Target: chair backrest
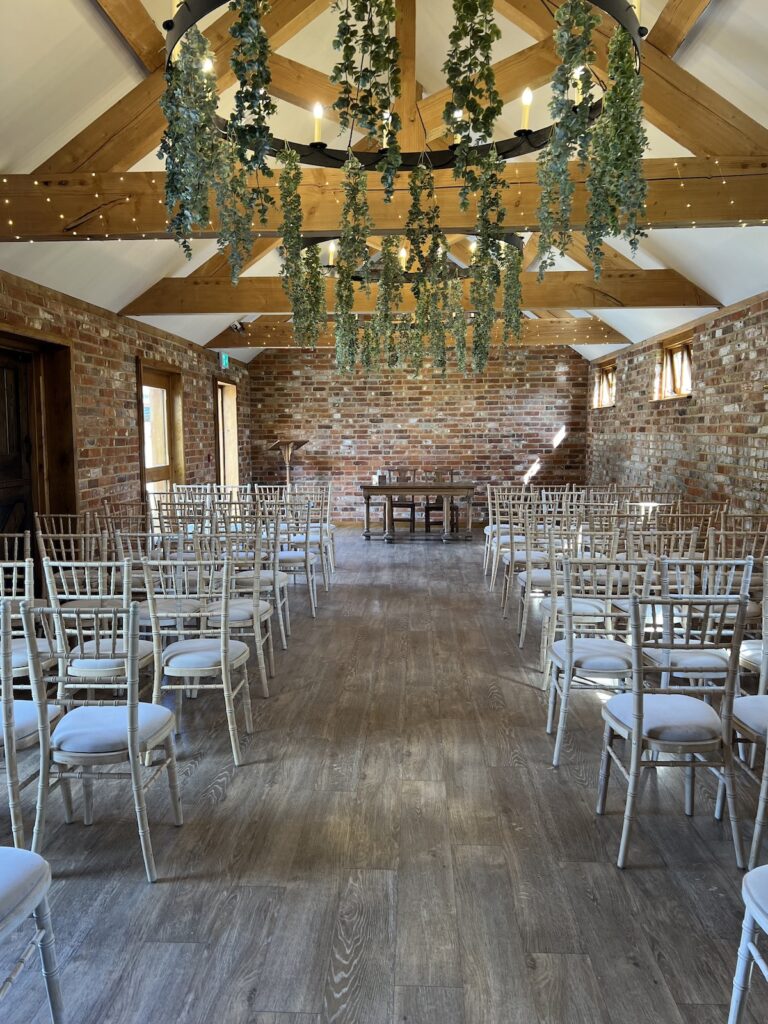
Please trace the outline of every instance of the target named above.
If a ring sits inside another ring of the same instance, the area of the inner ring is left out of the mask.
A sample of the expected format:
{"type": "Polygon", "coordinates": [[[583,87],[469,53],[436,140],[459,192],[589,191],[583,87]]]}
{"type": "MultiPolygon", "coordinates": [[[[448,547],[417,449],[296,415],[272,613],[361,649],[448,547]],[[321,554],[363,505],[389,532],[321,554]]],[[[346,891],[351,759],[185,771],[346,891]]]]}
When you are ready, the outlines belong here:
{"type": "Polygon", "coordinates": [[[54,561],[47,558],[42,561],[49,602],[54,607],[74,601],[94,606],[108,602],[126,607],[130,604],[131,582],[131,564],[130,560],[89,562],[85,561],[54,561]]]}
{"type": "Polygon", "coordinates": [[[54,561],[96,561],[106,558],[109,546],[108,536],[106,532],[74,533],[48,533],[38,532],[36,536],[40,560],[48,558],[54,561]]]}
{"type": "Polygon", "coordinates": [[[34,560],[30,557],[18,560],[0,561],[0,599],[32,600],[34,596],[34,560]]]}
{"type": "Polygon", "coordinates": [[[34,516],[36,533],[53,534],[88,534],[93,532],[94,527],[93,518],[90,512],[85,513],[63,514],[51,514],[35,513],[34,516]]]}
{"type": "Polygon", "coordinates": [[[633,558],[664,557],[686,559],[691,559],[695,556],[698,534],[698,530],[662,531],[651,529],[637,530],[633,528],[628,531],[628,537],[627,548],[633,558]]]}
{"type": "Polygon", "coordinates": [[[0,562],[17,562],[25,560],[32,557],[31,544],[31,536],[30,531],[15,534],[9,533],[4,534],[0,533],[0,562]]]}

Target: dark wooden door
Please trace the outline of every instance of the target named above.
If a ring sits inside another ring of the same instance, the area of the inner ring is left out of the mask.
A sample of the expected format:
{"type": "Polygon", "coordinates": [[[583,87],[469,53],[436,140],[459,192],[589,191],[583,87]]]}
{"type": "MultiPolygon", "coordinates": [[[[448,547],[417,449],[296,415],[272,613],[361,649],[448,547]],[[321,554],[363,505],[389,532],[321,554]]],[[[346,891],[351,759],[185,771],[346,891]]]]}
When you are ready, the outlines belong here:
{"type": "Polygon", "coordinates": [[[19,532],[32,527],[32,448],[31,415],[29,388],[31,364],[31,356],[0,350],[0,533],[19,532]]]}

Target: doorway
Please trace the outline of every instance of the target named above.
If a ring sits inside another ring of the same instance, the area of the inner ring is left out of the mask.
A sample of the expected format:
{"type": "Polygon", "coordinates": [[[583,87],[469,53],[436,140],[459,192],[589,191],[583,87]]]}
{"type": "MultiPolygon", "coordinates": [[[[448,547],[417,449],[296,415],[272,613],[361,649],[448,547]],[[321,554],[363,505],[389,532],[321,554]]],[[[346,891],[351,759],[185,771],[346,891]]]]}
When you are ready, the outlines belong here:
{"type": "Polygon", "coordinates": [[[182,389],[181,378],[178,373],[139,362],[138,368],[140,441],[141,455],[141,476],[144,493],[149,499],[171,492],[174,483],[184,483],[184,459],[182,421],[182,389]]]}
{"type": "Polygon", "coordinates": [[[222,485],[239,486],[239,462],[237,412],[237,389],[235,385],[217,379],[214,383],[215,395],[217,449],[217,482],[222,485]]]}

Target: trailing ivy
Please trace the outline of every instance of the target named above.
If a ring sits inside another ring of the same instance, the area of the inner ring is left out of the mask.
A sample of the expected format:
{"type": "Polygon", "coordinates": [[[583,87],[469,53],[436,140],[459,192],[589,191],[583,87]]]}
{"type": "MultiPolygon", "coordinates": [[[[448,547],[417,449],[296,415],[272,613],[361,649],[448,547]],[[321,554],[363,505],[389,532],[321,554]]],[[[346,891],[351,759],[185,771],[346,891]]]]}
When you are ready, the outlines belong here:
{"type": "Polygon", "coordinates": [[[512,335],[519,341],[521,336],[522,328],[521,299],[521,287],[522,253],[516,244],[508,243],[502,247],[502,255],[501,262],[503,295],[502,302],[502,336],[505,344],[512,335]]]}
{"type": "Polygon", "coordinates": [[[477,189],[476,247],[471,268],[470,301],[474,311],[473,330],[472,362],[474,372],[481,373],[487,364],[496,315],[495,310],[496,296],[500,281],[501,242],[506,211],[502,201],[504,187],[503,164],[492,147],[480,164],[477,189]]]}
{"type": "Polygon", "coordinates": [[[157,155],[165,160],[166,170],[165,202],[169,217],[170,231],[183,248],[188,260],[192,254],[190,241],[194,227],[208,226],[210,219],[209,191],[217,179],[222,177],[220,135],[215,123],[218,98],[215,76],[203,70],[207,61],[212,61],[212,54],[207,41],[197,28],[192,27],[179,45],[178,56],[166,72],[166,89],[159,103],[168,123],[157,155]]]}
{"type": "Polygon", "coordinates": [[[452,88],[452,96],[444,109],[443,118],[450,133],[459,137],[455,152],[454,176],[462,180],[460,199],[462,209],[468,208],[469,192],[477,188],[478,178],[473,165],[477,162],[473,146],[491,141],[496,120],[501,113],[502,101],[496,88],[492,57],[492,45],[502,36],[495,20],[493,0],[453,0],[454,24],[449,38],[450,49],[443,67],[445,78],[452,88]]]}
{"type": "MultiPolygon", "coordinates": [[[[234,107],[230,120],[230,130],[235,137],[240,163],[247,172],[259,176],[272,177],[272,170],[267,161],[271,139],[269,121],[277,109],[270,93],[271,77],[269,62],[271,48],[262,22],[271,7],[268,0],[233,0],[228,9],[238,15],[229,32],[236,41],[230,63],[239,83],[234,100],[234,107]]],[[[269,207],[274,205],[274,200],[267,187],[258,182],[253,188],[252,207],[262,223],[266,222],[269,207]]]]}
{"type": "Polygon", "coordinates": [[[340,56],[331,73],[330,80],[339,86],[339,95],[333,106],[338,113],[341,130],[351,133],[355,127],[386,150],[381,165],[386,202],[392,198],[395,174],[401,162],[398,134],[401,127],[400,115],[394,111],[394,102],[400,95],[399,44],[391,29],[396,17],[395,0],[336,0],[334,7],[338,12],[337,33],[332,44],[340,56]]]}
{"type": "Polygon", "coordinates": [[[411,201],[406,223],[406,237],[409,247],[407,271],[428,274],[434,267],[446,265],[440,263],[440,256],[445,252],[447,244],[445,235],[440,226],[440,210],[435,189],[433,170],[425,165],[419,165],[411,171],[409,178],[409,190],[411,201]]]}
{"type": "MultiPolygon", "coordinates": [[[[392,355],[394,351],[394,363],[397,363],[397,332],[394,318],[402,303],[403,273],[398,259],[401,240],[396,236],[386,236],[383,241],[379,263],[380,272],[377,298],[374,313],[369,325],[369,329],[377,341],[369,343],[368,348],[372,358],[374,353],[379,360],[382,350],[386,356],[388,365],[393,365],[392,355]]],[[[361,353],[361,361],[365,362],[361,353]]]]}
{"type": "Polygon", "coordinates": [[[591,135],[589,116],[592,99],[591,78],[588,67],[595,59],[591,34],[600,21],[588,0],[566,0],[556,11],[555,48],[561,62],[552,79],[552,96],[549,106],[553,127],[549,144],[541,152],[538,159],[538,181],[541,192],[539,211],[539,280],[554,263],[554,248],[564,253],[572,238],[570,222],[574,185],[569,172],[569,163],[575,156],[583,165],[587,160],[591,135]],[[569,94],[580,68],[579,83],[582,94],[581,102],[576,105],[569,94]]]}
{"type": "Polygon", "coordinates": [[[446,307],[446,317],[448,329],[454,340],[454,344],[457,367],[461,373],[465,373],[467,365],[466,361],[467,351],[467,328],[466,317],[463,305],[463,288],[460,279],[454,278],[448,283],[446,307]]]}
{"type": "Polygon", "coordinates": [[[327,320],[325,287],[318,245],[310,245],[303,251],[302,224],[302,211],[300,193],[302,171],[298,154],[289,148],[279,154],[278,159],[284,164],[279,183],[280,202],[283,213],[283,221],[280,228],[282,240],[281,253],[282,257],[281,280],[292,310],[295,342],[304,347],[314,347],[326,326],[327,320]]]}
{"type": "Polygon", "coordinates": [[[594,130],[589,174],[586,183],[589,194],[586,227],[587,251],[593,263],[596,279],[601,276],[604,253],[602,243],[605,235],[622,236],[629,241],[633,254],[645,233],[640,226],[644,213],[647,191],[642,162],[647,143],[643,120],[642,95],[642,77],[636,73],[634,44],[629,34],[618,26],[610,41],[608,51],[608,75],[613,84],[603,102],[603,109],[594,130]]]}
{"type": "Polygon", "coordinates": [[[351,150],[344,166],[343,192],[345,197],[341,217],[341,230],[339,239],[335,296],[336,338],[336,361],[340,370],[350,370],[354,367],[358,349],[358,321],[354,313],[355,279],[361,279],[367,293],[369,276],[369,253],[366,240],[374,232],[369,210],[366,185],[366,172],[351,150]]]}
{"type": "Polygon", "coordinates": [[[217,245],[221,251],[229,247],[228,258],[230,266],[232,283],[237,284],[244,265],[250,256],[254,242],[253,224],[255,197],[246,172],[238,157],[237,147],[232,137],[229,133],[220,143],[217,176],[213,183],[219,222],[217,245]]]}

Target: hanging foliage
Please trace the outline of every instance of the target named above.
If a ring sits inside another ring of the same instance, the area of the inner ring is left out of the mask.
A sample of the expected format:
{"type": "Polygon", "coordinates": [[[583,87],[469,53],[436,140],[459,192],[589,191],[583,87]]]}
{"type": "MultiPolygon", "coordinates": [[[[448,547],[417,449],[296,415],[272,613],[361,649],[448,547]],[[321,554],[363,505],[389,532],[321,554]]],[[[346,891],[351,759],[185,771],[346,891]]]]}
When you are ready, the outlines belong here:
{"type": "Polygon", "coordinates": [[[549,144],[540,152],[538,160],[538,181],[541,192],[539,211],[539,281],[547,269],[554,265],[554,249],[564,254],[571,241],[571,210],[575,186],[569,172],[569,162],[576,157],[583,165],[587,160],[591,135],[589,117],[592,100],[591,77],[588,68],[595,58],[592,42],[593,29],[601,22],[588,0],[566,0],[556,11],[555,48],[561,62],[552,79],[552,96],[549,106],[553,127],[549,144]],[[582,98],[577,104],[569,93],[575,86],[579,88],[582,98]]]}
{"type": "Polygon", "coordinates": [[[358,347],[358,322],[354,312],[355,280],[362,280],[366,292],[368,292],[369,268],[369,253],[366,240],[374,232],[369,210],[366,183],[366,172],[351,150],[344,166],[343,192],[345,197],[341,217],[341,228],[338,249],[336,285],[335,290],[336,346],[337,366],[343,370],[351,370],[355,364],[358,347]]]}
{"type": "Polygon", "coordinates": [[[603,109],[594,130],[587,187],[589,193],[586,230],[587,251],[593,263],[596,279],[601,276],[604,253],[602,243],[605,235],[622,236],[629,241],[633,254],[637,251],[639,240],[647,234],[639,225],[644,216],[647,188],[643,172],[643,156],[647,146],[647,138],[643,122],[642,79],[636,72],[634,47],[630,34],[618,26],[609,42],[608,75],[613,83],[603,102],[603,109]]]}
{"type": "Polygon", "coordinates": [[[215,123],[218,98],[215,76],[203,69],[212,61],[212,53],[204,36],[194,26],[186,34],[179,47],[178,56],[165,73],[166,89],[159,103],[168,123],[157,155],[165,160],[166,170],[165,202],[169,217],[169,230],[183,248],[188,260],[192,254],[190,241],[194,227],[208,227],[210,219],[209,191],[217,179],[222,178],[220,166],[221,156],[220,136],[215,123]]]}
{"type": "Polygon", "coordinates": [[[391,29],[396,17],[395,0],[336,0],[334,7],[338,12],[338,24],[333,46],[339,53],[339,58],[331,73],[330,80],[339,86],[339,96],[333,105],[339,116],[340,130],[351,133],[347,144],[351,146],[353,129],[359,130],[386,151],[381,165],[386,202],[392,198],[395,174],[401,162],[398,134],[401,127],[400,115],[394,111],[394,102],[400,95],[399,44],[391,29]]]}
{"type": "MultiPolygon", "coordinates": [[[[229,5],[230,11],[237,13],[237,19],[229,31],[236,41],[231,60],[231,65],[239,83],[234,100],[234,107],[230,120],[230,130],[235,139],[240,163],[248,173],[271,178],[272,170],[267,161],[271,139],[269,121],[277,109],[270,93],[271,77],[269,62],[271,50],[268,38],[263,26],[263,21],[270,8],[269,0],[238,0],[229,5]]],[[[274,199],[268,189],[258,181],[253,188],[252,207],[262,223],[266,222],[269,207],[274,205],[274,199]]]]}
{"type": "Polygon", "coordinates": [[[213,184],[215,193],[219,224],[217,244],[220,252],[229,247],[228,254],[232,283],[237,284],[242,270],[252,251],[254,242],[253,221],[255,211],[256,195],[249,182],[247,173],[238,158],[237,145],[229,133],[220,143],[217,176],[213,184]]]}
{"type": "Polygon", "coordinates": [[[463,305],[463,290],[462,283],[459,279],[455,278],[448,282],[446,309],[446,317],[448,330],[453,337],[457,367],[462,374],[466,372],[466,361],[467,349],[466,344],[467,328],[466,317],[463,305]]]}
{"type": "Polygon", "coordinates": [[[280,152],[278,159],[284,164],[279,183],[280,202],[283,213],[283,220],[280,229],[282,239],[281,254],[282,258],[281,279],[292,310],[295,342],[303,347],[314,347],[327,324],[325,282],[321,264],[319,245],[310,245],[303,251],[302,224],[302,211],[300,193],[302,172],[298,154],[291,149],[280,152]]]}
{"type": "Polygon", "coordinates": [[[493,147],[480,163],[477,189],[476,247],[471,268],[470,301],[475,314],[473,321],[472,363],[474,372],[481,373],[487,364],[496,315],[495,310],[497,292],[500,282],[501,245],[506,211],[502,201],[505,184],[503,174],[504,165],[493,147]]]}
{"type": "Polygon", "coordinates": [[[382,350],[386,355],[388,365],[393,365],[391,357],[394,350],[394,362],[397,363],[397,332],[394,318],[402,303],[403,274],[399,261],[400,238],[396,236],[387,236],[383,240],[379,263],[380,272],[377,298],[374,313],[368,328],[373,334],[376,340],[369,343],[368,348],[372,358],[375,353],[378,363],[382,350]]]}
{"type": "Polygon", "coordinates": [[[452,96],[444,108],[443,118],[450,133],[458,138],[455,150],[454,177],[462,179],[460,199],[462,210],[468,207],[469,193],[477,187],[476,158],[473,146],[491,141],[495,124],[502,108],[502,100],[496,88],[492,57],[492,46],[502,36],[495,20],[493,0],[453,0],[454,23],[450,36],[450,49],[442,70],[452,90],[452,96]]]}
{"type": "Polygon", "coordinates": [[[505,344],[512,335],[519,341],[521,336],[522,328],[521,295],[522,250],[515,244],[507,243],[502,246],[501,264],[503,297],[502,302],[502,337],[505,344]]]}
{"type": "Polygon", "coordinates": [[[440,210],[435,189],[433,170],[425,165],[419,165],[412,170],[409,179],[409,190],[411,201],[406,223],[406,238],[409,246],[407,270],[425,274],[440,264],[440,255],[445,252],[447,245],[445,235],[440,226],[440,210]]]}

